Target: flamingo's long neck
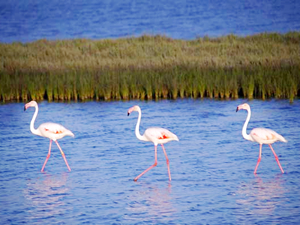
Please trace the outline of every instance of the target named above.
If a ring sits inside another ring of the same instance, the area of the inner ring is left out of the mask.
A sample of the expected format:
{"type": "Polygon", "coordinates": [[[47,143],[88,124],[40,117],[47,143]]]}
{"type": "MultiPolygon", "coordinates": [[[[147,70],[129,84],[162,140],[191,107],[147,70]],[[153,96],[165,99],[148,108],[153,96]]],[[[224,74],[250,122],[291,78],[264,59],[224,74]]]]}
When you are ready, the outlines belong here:
{"type": "Polygon", "coordinates": [[[135,130],[136,137],[140,140],[147,141],[147,139],[143,136],[141,135],[139,130],[141,119],[141,110],[139,107],[138,111],[139,115],[138,114],[138,119],[135,130]]]}
{"type": "Polygon", "coordinates": [[[35,105],[35,112],[32,118],[30,125],[30,130],[33,134],[37,135],[41,135],[40,134],[39,130],[35,129],[34,126],[35,121],[38,113],[38,105],[35,105]]]}
{"type": "Polygon", "coordinates": [[[250,135],[248,135],[246,131],[247,131],[247,127],[251,117],[251,109],[249,109],[251,108],[247,109],[248,114],[245,122],[242,129],[242,136],[247,140],[253,141],[253,140],[250,135]]]}

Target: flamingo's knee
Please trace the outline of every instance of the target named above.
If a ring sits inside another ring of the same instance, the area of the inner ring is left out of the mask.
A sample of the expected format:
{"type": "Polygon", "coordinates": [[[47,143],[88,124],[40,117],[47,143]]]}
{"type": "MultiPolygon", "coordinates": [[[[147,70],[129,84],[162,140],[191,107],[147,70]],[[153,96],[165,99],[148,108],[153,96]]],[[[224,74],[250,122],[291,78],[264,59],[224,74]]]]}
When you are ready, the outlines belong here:
{"type": "Polygon", "coordinates": [[[260,163],[261,159],[262,158],[258,158],[257,163],[260,163]]]}

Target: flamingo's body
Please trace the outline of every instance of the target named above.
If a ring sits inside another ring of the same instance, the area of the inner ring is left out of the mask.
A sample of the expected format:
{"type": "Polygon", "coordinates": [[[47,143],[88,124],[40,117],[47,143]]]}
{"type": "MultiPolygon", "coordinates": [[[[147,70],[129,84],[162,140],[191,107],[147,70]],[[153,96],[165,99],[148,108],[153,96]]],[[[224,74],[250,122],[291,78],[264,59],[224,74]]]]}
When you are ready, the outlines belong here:
{"type": "Polygon", "coordinates": [[[260,145],[259,157],[254,172],[255,175],[259,164],[261,160],[262,146],[264,144],[268,144],[272,151],[274,155],[278,165],[282,173],[284,173],[284,172],[279,161],[278,157],[275,152],[271,145],[272,144],[277,141],[287,142],[285,138],[276,132],[270,129],[264,128],[255,128],[251,131],[249,135],[246,133],[247,127],[248,124],[251,116],[251,111],[250,106],[246,103],[239,105],[236,110],[237,111],[241,110],[242,109],[247,110],[248,114],[247,118],[244,124],[242,131],[242,136],[247,140],[259,143],[260,145]]]}
{"type": "Polygon", "coordinates": [[[57,140],[62,138],[65,136],[70,136],[74,137],[74,134],[69,130],[62,126],[62,125],[54,123],[49,123],[51,122],[41,124],[36,130],[34,127],[34,123],[36,119],[38,112],[38,106],[37,102],[33,101],[32,101],[24,105],[24,111],[28,109],[27,108],[31,107],[35,107],[35,112],[31,121],[30,126],[30,131],[34,134],[40,136],[45,137],[50,139],[50,142],[48,154],[46,159],[41,170],[42,173],[49,158],[51,153],[51,149],[52,141],[55,141],[60,151],[67,166],[69,171],[71,171],[71,170],[66,159],[65,155],[57,141],[57,140]]]}
{"type": "Polygon", "coordinates": [[[179,141],[178,137],[174,134],[168,130],[163,128],[157,127],[153,127],[146,129],[146,130],[143,135],[140,134],[139,129],[140,124],[141,120],[141,110],[139,106],[132,106],[128,111],[128,117],[132,111],[137,111],[139,114],[138,119],[135,130],[136,137],[140,140],[146,141],[153,142],[155,149],[155,160],[154,164],[147,169],[134,179],[134,181],[136,181],[143,175],[151,169],[157,165],[157,144],[161,144],[162,147],[166,158],[168,170],[169,179],[171,182],[171,176],[169,164],[169,160],[163,144],[173,140],[179,141]]]}

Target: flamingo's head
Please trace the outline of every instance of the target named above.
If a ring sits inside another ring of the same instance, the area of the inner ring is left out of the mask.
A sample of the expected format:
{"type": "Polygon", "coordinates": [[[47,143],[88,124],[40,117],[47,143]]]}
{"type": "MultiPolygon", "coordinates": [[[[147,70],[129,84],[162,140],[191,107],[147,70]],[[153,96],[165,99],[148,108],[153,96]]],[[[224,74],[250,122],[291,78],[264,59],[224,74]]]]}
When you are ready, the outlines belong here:
{"type": "Polygon", "coordinates": [[[37,102],[36,101],[32,101],[30,102],[26,104],[25,103],[24,110],[25,111],[28,109],[26,108],[33,107],[37,106],[37,102]]]}
{"type": "Polygon", "coordinates": [[[236,110],[237,113],[238,111],[243,109],[246,110],[250,110],[250,108],[249,104],[246,103],[239,105],[236,110]]]}
{"type": "Polygon", "coordinates": [[[127,115],[129,116],[132,111],[141,111],[140,107],[137,105],[136,105],[132,107],[128,110],[127,115]]]}

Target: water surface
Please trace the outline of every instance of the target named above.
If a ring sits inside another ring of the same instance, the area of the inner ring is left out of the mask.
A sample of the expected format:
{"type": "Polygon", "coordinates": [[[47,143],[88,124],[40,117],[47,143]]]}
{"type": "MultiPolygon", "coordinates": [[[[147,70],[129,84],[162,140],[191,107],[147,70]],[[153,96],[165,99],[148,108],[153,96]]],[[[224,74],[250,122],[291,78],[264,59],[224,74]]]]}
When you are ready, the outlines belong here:
{"type": "Polygon", "coordinates": [[[253,173],[257,161],[259,149],[258,144],[244,140],[241,135],[242,126],[246,118],[246,111],[234,112],[237,106],[245,100],[223,101],[205,99],[205,100],[150,101],[65,103],[39,102],[40,109],[35,126],[48,121],[60,123],[74,132],[76,138],[66,137],[58,141],[65,153],[72,171],[69,173],[56,145],[52,146],[52,154],[42,174],[40,170],[48,152],[49,140],[30,133],[29,124],[35,109],[31,108],[23,112],[24,103],[15,103],[0,105],[1,126],[0,135],[0,224],[26,223],[31,224],[79,224],[83,223],[102,224],[140,224],[144,223],[187,224],[219,224],[223,223],[236,224],[250,223],[297,224],[300,220],[300,172],[299,138],[300,126],[299,116],[300,110],[300,100],[291,104],[286,100],[276,100],[266,101],[254,100],[249,102],[252,108],[252,116],[248,131],[255,127],[267,127],[275,130],[287,139],[289,143],[275,143],[273,146],[286,173],[282,174],[268,145],[263,147],[262,159],[256,177],[253,173]],[[134,130],[138,114],[134,111],[128,118],[127,109],[138,103],[142,109],[141,134],[147,127],[156,126],[167,128],[179,136],[180,142],[168,142],[165,146],[169,157],[172,181],[168,181],[167,167],[162,149],[158,146],[158,165],[134,183],[133,178],[154,163],[154,148],[152,143],[139,141],[135,136],[134,130]]]}
{"type": "Polygon", "coordinates": [[[225,1],[217,0],[205,0],[201,1],[191,0],[186,1],[176,0],[161,1],[157,0],[124,0],[120,1],[104,0],[91,0],[87,1],[77,0],[54,0],[50,1],[46,0],[32,1],[10,0],[8,1],[0,1],[0,42],[10,43],[15,41],[28,42],[44,38],[49,39],[62,39],[85,38],[94,39],[127,37],[148,34],[154,35],[158,34],[181,39],[193,39],[207,35],[213,37],[231,34],[231,33],[244,36],[262,32],[279,32],[284,33],[290,31],[300,31],[300,2],[296,0],[229,0],[225,1]]]}

